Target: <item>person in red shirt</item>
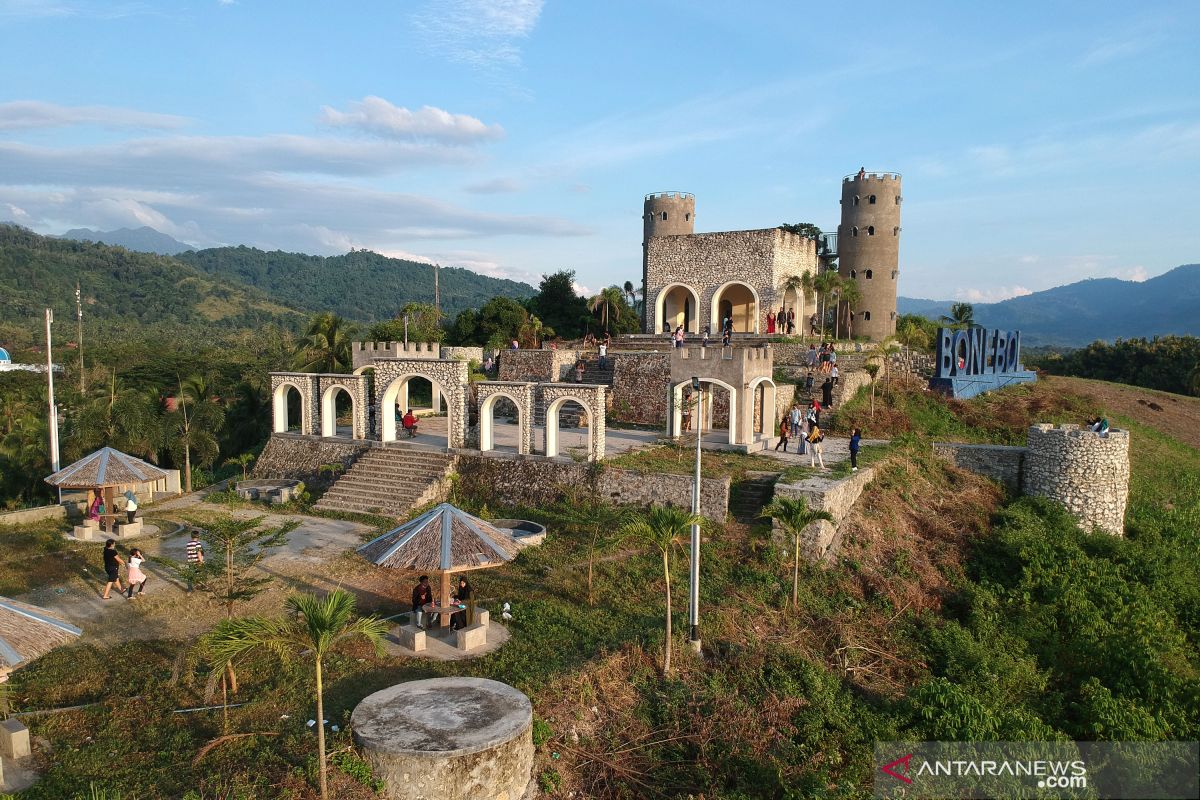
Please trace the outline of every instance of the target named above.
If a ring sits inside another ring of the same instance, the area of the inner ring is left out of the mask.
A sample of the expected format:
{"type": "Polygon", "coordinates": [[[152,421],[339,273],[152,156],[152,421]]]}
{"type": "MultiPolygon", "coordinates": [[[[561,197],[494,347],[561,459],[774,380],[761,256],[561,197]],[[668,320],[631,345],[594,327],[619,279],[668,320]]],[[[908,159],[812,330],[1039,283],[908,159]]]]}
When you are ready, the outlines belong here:
{"type": "Polygon", "coordinates": [[[410,408],[405,414],[402,420],[402,424],[404,428],[408,433],[410,437],[415,436],[417,424],[417,420],[410,408]]]}

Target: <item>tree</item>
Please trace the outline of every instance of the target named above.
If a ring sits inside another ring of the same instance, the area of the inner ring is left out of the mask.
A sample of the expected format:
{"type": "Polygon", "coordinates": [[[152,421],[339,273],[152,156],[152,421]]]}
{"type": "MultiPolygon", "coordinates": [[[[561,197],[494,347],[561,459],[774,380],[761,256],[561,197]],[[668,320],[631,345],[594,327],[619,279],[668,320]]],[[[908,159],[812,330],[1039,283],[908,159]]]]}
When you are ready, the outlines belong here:
{"type": "Polygon", "coordinates": [[[176,461],[183,460],[185,489],[188,494],[192,491],[192,473],[193,453],[195,462],[201,467],[211,465],[219,454],[219,445],[215,436],[224,424],[224,411],[208,394],[207,381],[199,375],[178,381],[179,391],[175,398],[175,408],[165,416],[165,430],[169,450],[176,461]]]}
{"type": "Polygon", "coordinates": [[[326,312],[314,316],[306,330],[293,359],[293,364],[296,369],[307,372],[332,373],[350,372],[352,366],[352,349],[351,344],[354,334],[352,327],[347,321],[331,312],[326,312]]]}
{"type": "Polygon", "coordinates": [[[663,668],[664,675],[670,673],[672,646],[672,614],[670,560],[671,553],[690,536],[690,528],[694,524],[707,526],[707,522],[703,517],[688,510],[673,506],[653,506],[636,520],[625,524],[621,529],[621,538],[630,538],[659,551],[662,560],[665,588],[665,644],[663,668]]]}
{"type": "Polygon", "coordinates": [[[579,529],[589,535],[587,571],[587,601],[589,606],[594,606],[594,561],[597,550],[629,521],[629,513],[627,509],[597,502],[584,500],[579,502],[563,503],[550,513],[560,524],[579,529]]]}
{"type": "Polygon", "coordinates": [[[156,398],[149,393],[130,388],[116,378],[115,370],[111,370],[105,384],[92,386],[96,393],[84,401],[72,420],[71,431],[65,450],[68,460],[73,460],[102,447],[108,446],[156,462],[162,441],[162,422],[156,406],[156,398]]]}
{"type": "Polygon", "coordinates": [[[800,560],[800,538],[802,531],[814,522],[820,520],[833,521],[833,517],[828,512],[811,510],[803,498],[776,497],[764,510],[764,514],[779,522],[780,526],[793,536],[793,559],[794,563],[792,601],[793,608],[798,608],[799,564],[800,560]]]}
{"type": "Polygon", "coordinates": [[[970,328],[975,326],[973,314],[973,305],[965,302],[961,302],[952,304],[949,316],[944,315],[940,318],[943,323],[955,328],[970,328]]]}
{"type": "Polygon", "coordinates": [[[802,223],[784,224],[778,226],[784,231],[814,239],[822,235],[822,231],[816,224],[803,222],[802,223]]]}
{"type": "Polygon", "coordinates": [[[588,301],[588,310],[594,314],[601,313],[601,323],[606,331],[610,331],[610,316],[613,321],[619,321],[628,308],[621,290],[615,286],[611,286],[602,290],[588,301]]]}
{"type": "Polygon", "coordinates": [[[824,328],[826,316],[826,304],[828,296],[834,292],[840,283],[840,279],[837,272],[832,270],[825,270],[817,274],[813,280],[813,287],[819,298],[820,305],[819,318],[819,337],[824,340],[824,328]]]}
{"type": "Polygon", "coordinates": [[[874,408],[875,386],[876,378],[880,370],[880,366],[878,363],[868,362],[864,364],[864,371],[866,371],[870,379],[870,415],[873,420],[874,417],[874,408]]]}
{"type": "Polygon", "coordinates": [[[871,357],[872,358],[881,361],[884,367],[885,379],[887,390],[890,394],[890,381],[891,365],[894,356],[902,352],[902,347],[895,339],[889,338],[879,343],[871,357]]]}
{"type": "Polygon", "coordinates": [[[852,323],[854,316],[854,310],[862,300],[862,294],[860,285],[857,280],[852,278],[840,281],[839,292],[840,307],[844,313],[846,337],[848,339],[852,338],[852,323]]]}
{"type": "Polygon", "coordinates": [[[320,795],[323,800],[328,799],[328,787],[325,745],[323,698],[323,663],[339,644],[350,639],[361,638],[372,644],[379,657],[384,654],[383,643],[388,624],[374,617],[355,618],[356,604],[354,596],[339,588],[322,599],[312,594],[299,594],[287,599],[286,608],[290,616],[273,619],[254,617],[223,620],[206,638],[207,648],[217,663],[230,663],[241,655],[265,649],[283,660],[300,654],[311,656],[314,665],[317,738],[318,742],[320,795]]]}
{"type": "Polygon", "coordinates": [[[575,286],[575,272],[571,270],[561,270],[542,277],[538,293],[529,300],[528,307],[531,312],[542,320],[543,324],[552,328],[561,336],[570,339],[582,337],[584,325],[588,318],[587,301],[577,293],[575,286]]]}
{"type": "Polygon", "coordinates": [[[432,303],[406,303],[393,319],[374,324],[369,331],[369,336],[372,341],[405,341],[406,334],[405,317],[408,316],[407,333],[407,340],[411,342],[441,342],[445,339],[446,333],[443,323],[443,315],[432,303]]]}
{"type": "Polygon", "coordinates": [[[256,456],[252,453],[248,452],[244,452],[236,456],[226,460],[225,464],[234,464],[240,467],[243,473],[243,480],[248,479],[248,471],[249,465],[256,461],[256,456]]]}

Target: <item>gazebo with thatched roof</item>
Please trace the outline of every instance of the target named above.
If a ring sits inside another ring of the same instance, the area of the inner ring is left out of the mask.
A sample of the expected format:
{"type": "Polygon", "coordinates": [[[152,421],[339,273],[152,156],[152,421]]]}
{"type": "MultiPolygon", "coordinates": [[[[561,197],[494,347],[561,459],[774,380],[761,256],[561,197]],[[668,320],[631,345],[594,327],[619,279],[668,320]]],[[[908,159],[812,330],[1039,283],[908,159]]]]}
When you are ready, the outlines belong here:
{"type": "MultiPolygon", "coordinates": [[[[450,606],[451,574],[500,566],[516,557],[519,547],[509,531],[499,528],[448,503],[443,503],[362,546],[357,551],[376,565],[419,573],[441,573],[440,602],[443,607],[450,606]]],[[[449,614],[441,614],[441,626],[449,626],[449,614]]]]}
{"type": "Polygon", "coordinates": [[[8,672],[35,660],[55,648],[73,642],[82,632],[79,628],[57,617],[47,610],[0,596],[0,676],[7,676],[8,672]]]}
{"type": "Polygon", "coordinates": [[[59,489],[87,490],[87,502],[89,506],[95,496],[101,496],[107,510],[100,522],[103,529],[103,519],[112,520],[111,530],[115,530],[116,511],[114,501],[117,490],[165,479],[169,474],[163,469],[109,447],[104,447],[45,478],[46,482],[59,489]]]}

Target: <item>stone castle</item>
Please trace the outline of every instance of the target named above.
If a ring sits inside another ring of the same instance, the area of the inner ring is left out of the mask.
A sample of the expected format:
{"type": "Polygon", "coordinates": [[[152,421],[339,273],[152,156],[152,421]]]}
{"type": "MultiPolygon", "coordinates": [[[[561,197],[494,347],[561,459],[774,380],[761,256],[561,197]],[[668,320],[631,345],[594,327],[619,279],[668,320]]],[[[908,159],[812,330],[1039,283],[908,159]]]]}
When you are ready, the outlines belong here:
{"type": "Polygon", "coordinates": [[[643,282],[645,298],[642,328],[644,333],[661,333],[681,326],[688,333],[699,334],[706,328],[719,337],[722,320],[730,317],[734,333],[761,335],[767,333],[768,312],[792,311],[798,333],[817,310],[817,299],[787,286],[789,280],[806,274],[813,275],[836,258],[840,277],[857,282],[862,300],[853,308],[853,334],[879,341],[895,333],[902,176],[893,172],[869,173],[862,171],[842,179],[841,220],[836,233],[813,238],[775,228],[695,234],[696,200],[687,192],[662,192],[645,195],[643,211],[643,282]]]}

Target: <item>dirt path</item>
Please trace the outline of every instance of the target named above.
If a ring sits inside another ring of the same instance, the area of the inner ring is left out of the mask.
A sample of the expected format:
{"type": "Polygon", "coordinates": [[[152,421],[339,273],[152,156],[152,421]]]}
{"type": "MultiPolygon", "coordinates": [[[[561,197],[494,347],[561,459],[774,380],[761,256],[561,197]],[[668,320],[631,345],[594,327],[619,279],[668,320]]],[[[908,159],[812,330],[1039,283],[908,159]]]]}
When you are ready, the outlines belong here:
{"type": "Polygon", "coordinates": [[[1064,387],[1078,394],[1092,399],[1098,410],[1111,415],[1122,415],[1148,425],[1196,448],[1200,448],[1200,398],[1196,398],[1121,384],[1088,379],[1051,376],[1044,379],[1052,385],[1064,387]]]}

